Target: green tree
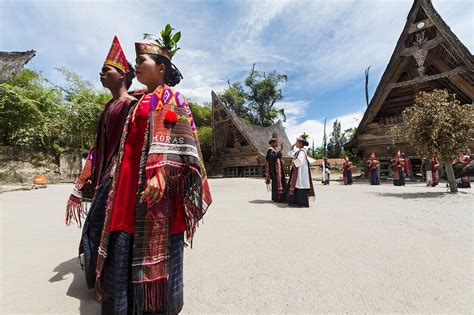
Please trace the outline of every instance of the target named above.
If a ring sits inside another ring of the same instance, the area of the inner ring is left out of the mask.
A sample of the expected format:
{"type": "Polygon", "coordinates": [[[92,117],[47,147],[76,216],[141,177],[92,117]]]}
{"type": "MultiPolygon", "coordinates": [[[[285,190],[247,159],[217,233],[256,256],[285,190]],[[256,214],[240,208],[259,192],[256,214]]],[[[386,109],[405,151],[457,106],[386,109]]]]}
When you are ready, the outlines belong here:
{"type": "Polygon", "coordinates": [[[252,116],[248,107],[246,103],[247,95],[241,82],[236,82],[231,84],[229,83],[229,87],[219,94],[220,99],[239,117],[246,120],[250,121],[252,120],[252,116]]]}
{"type": "Polygon", "coordinates": [[[195,123],[198,128],[206,126],[211,126],[212,122],[212,111],[211,104],[209,103],[205,103],[202,105],[189,101],[188,102],[194,118],[195,123]]]}
{"type": "Polygon", "coordinates": [[[337,118],[333,125],[333,129],[330,135],[329,142],[327,146],[328,157],[333,158],[339,158],[343,152],[343,147],[344,141],[343,136],[341,132],[341,125],[337,118]]]}
{"type": "Polygon", "coordinates": [[[202,105],[192,102],[188,102],[194,118],[197,129],[200,142],[202,155],[207,168],[210,168],[210,165],[213,161],[213,145],[212,122],[212,111],[210,103],[205,103],[202,105]]]}
{"type": "Polygon", "coordinates": [[[309,149],[308,150],[308,155],[309,155],[314,159],[320,159],[324,158],[325,154],[325,150],[324,150],[323,146],[319,146],[321,147],[317,147],[309,149]]]}
{"type": "Polygon", "coordinates": [[[61,130],[64,128],[64,109],[59,89],[46,86],[47,81],[37,73],[28,69],[24,69],[18,76],[14,77],[7,81],[0,84],[0,117],[1,141],[2,145],[25,145],[35,147],[42,146],[48,148],[54,147],[59,138],[61,130]]]}
{"type": "Polygon", "coordinates": [[[63,96],[65,101],[66,113],[66,118],[67,132],[62,135],[64,147],[69,148],[74,148],[87,149],[94,144],[96,134],[100,115],[107,101],[111,99],[111,93],[99,92],[95,89],[91,82],[83,80],[79,75],[68,69],[64,68],[57,69],[65,78],[67,83],[66,87],[62,87],[63,96]]]}
{"type": "Polygon", "coordinates": [[[343,145],[351,141],[355,134],[356,130],[356,128],[349,128],[345,130],[344,131],[341,137],[341,142],[342,140],[343,145]]]}
{"type": "Polygon", "coordinates": [[[82,80],[78,75],[67,69],[58,69],[64,76],[67,82],[67,87],[53,86],[39,74],[26,68],[17,76],[0,84],[0,125],[1,131],[0,138],[2,145],[20,145],[43,148],[57,154],[63,151],[73,149],[87,149],[93,143],[96,134],[99,117],[103,109],[105,102],[111,98],[110,94],[96,91],[90,82],[82,80]]]}
{"type": "Polygon", "coordinates": [[[227,106],[235,112],[238,116],[251,122],[251,123],[263,126],[269,126],[273,124],[275,119],[279,116],[286,120],[284,110],[277,107],[277,102],[283,99],[282,91],[280,85],[287,82],[287,76],[274,71],[267,74],[255,70],[255,64],[251,72],[246,78],[243,85],[241,82],[229,83],[229,87],[219,94],[220,98],[225,102],[227,106]]]}
{"type": "Polygon", "coordinates": [[[392,128],[390,132],[395,141],[407,141],[415,148],[417,155],[428,157],[437,156],[444,165],[446,170],[450,189],[451,192],[457,192],[457,188],[452,165],[452,158],[457,152],[466,151],[469,143],[474,140],[474,110],[472,105],[461,105],[454,95],[450,95],[446,90],[435,90],[431,93],[425,92],[420,92],[417,96],[414,105],[408,108],[403,111],[403,125],[392,128]]]}

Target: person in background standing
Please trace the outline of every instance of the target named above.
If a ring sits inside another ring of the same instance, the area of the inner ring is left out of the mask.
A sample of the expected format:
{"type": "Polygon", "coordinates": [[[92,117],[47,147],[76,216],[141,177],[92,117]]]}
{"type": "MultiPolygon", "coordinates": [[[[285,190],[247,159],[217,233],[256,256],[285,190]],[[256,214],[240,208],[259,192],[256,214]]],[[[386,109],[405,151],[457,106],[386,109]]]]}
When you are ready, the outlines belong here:
{"type": "Polygon", "coordinates": [[[344,157],[343,170],[343,179],[344,185],[351,185],[353,184],[352,173],[352,168],[353,168],[352,164],[349,160],[348,156],[346,156],[344,157]]]}
{"type": "Polygon", "coordinates": [[[369,181],[371,185],[380,185],[379,165],[380,163],[376,158],[375,154],[376,153],[372,152],[369,157],[369,158],[366,162],[367,168],[368,166],[369,177],[369,181]]]}
{"type": "Polygon", "coordinates": [[[269,142],[270,146],[267,151],[266,160],[266,183],[268,186],[271,182],[272,200],[276,202],[282,202],[286,201],[286,197],[285,193],[286,189],[286,181],[282,157],[283,143],[281,143],[278,152],[277,149],[279,142],[278,137],[276,133],[273,133],[272,137],[269,142]]]}

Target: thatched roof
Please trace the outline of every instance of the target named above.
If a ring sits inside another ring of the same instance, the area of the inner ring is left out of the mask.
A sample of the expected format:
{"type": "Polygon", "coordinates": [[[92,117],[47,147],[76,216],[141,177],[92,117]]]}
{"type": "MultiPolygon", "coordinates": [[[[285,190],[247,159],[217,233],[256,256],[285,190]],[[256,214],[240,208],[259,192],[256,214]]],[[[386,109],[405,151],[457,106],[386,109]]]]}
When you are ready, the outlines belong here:
{"type": "Polygon", "coordinates": [[[365,133],[366,126],[372,122],[381,111],[389,92],[396,87],[403,86],[413,86],[415,91],[418,85],[425,82],[440,80],[443,85],[452,89],[467,102],[472,102],[473,98],[474,68],[474,56],[452,31],[433,6],[431,0],[415,0],[408,14],[406,24],[399,38],[393,53],[373,96],[356,131],[354,138],[344,147],[348,149],[357,146],[358,136],[365,133]],[[434,28],[438,35],[432,40],[428,41],[427,45],[432,44],[434,48],[427,48],[428,57],[433,56],[433,59],[439,59],[445,69],[441,69],[442,74],[436,75],[425,74],[413,79],[409,79],[405,82],[396,77],[397,72],[407,60],[414,62],[411,50],[413,48],[407,46],[417,30],[415,29],[419,19],[420,15],[425,18],[420,25],[421,29],[434,28]],[[462,88],[460,82],[464,82],[462,88]]]}
{"type": "Polygon", "coordinates": [[[273,125],[268,127],[264,127],[252,124],[240,118],[221,101],[214,91],[212,91],[212,105],[222,107],[232,121],[232,122],[259,154],[265,156],[269,146],[269,141],[272,137],[272,133],[277,133],[281,143],[284,145],[282,154],[286,157],[291,145],[282,123],[280,119],[273,125]]]}
{"type": "Polygon", "coordinates": [[[0,82],[6,81],[15,75],[18,75],[28,61],[35,56],[36,52],[37,51],[32,50],[24,52],[4,52],[0,51],[0,82]]]}

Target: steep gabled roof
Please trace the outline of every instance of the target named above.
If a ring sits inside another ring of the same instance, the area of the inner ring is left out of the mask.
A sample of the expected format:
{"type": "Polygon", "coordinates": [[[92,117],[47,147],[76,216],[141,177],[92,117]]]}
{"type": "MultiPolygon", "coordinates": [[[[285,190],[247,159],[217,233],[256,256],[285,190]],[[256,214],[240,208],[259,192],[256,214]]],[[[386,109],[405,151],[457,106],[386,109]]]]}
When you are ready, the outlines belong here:
{"type": "Polygon", "coordinates": [[[23,52],[0,52],[0,82],[6,81],[15,75],[19,74],[23,67],[30,59],[34,57],[36,52],[33,50],[23,52]]]}
{"type": "MultiPolygon", "coordinates": [[[[353,147],[359,134],[363,133],[365,128],[368,123],[372,122],[380,110],[387,96],[388,84],[395,83],[397,79],[394,75],[404,55],[402,51],[406,50],[405,44],[408,34],[415,32],[409,29],[413,27],[414,21],[422,9],[432,27],[433,25],[439,33],[438,37],[431,42],[438,41],[442,49],[449,50],[449,55],[455,54],[461,66],[451,70],[452,75],[459,75],[471,85],[470,92],[474,91],[472,88],[472,83],[474,79],[474,58],[467,48],[451,30],[432,5],[431,0],[414,0],[413,5],[407,17],[407,21],[388,64],[385,70],[373,96],[356,131],[354,138],[344,147],[353,147]]],[[[432,76],[433,80],[437,77],[432,76]]]]}
{"type": "Polygon", "coordinates": [[[217,103],[224,110],[231,120],[232,122],[240,132],[258,153],[265,156],[269,146],[268,141],[271,139],[274,132],[278,134],[278,136],[284,145],[282,154],[286,157],[291,145],[281,121],[280,120],[271,126],[267,127],[263,127],[252,124],[240,118],[222,102],[214,91],[212,91],[212,104],[213,108],[217,103]]]}

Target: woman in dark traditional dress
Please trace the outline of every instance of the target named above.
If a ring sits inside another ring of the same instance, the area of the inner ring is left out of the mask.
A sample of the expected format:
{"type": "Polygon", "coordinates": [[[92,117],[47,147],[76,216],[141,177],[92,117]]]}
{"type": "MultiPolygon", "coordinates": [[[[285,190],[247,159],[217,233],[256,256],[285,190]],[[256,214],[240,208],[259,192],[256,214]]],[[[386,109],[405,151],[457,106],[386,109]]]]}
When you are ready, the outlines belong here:
{"type": "MultiPolygon", "coordinates": [[[[464,155],[461,153],[459,153],[456,159],[453,163],[454,164],[460,164],[461,168],[463,168],[467,165],[472,161],[472,158],[470,154],[470,150],[469,149],[466,155],[464,155]]],[[[457,187],[460,188],[471,188],[469,175],[467,175],[461,177],[457,179],[457,187]]]]}
{"type": "Polygon", "coordinates": [[[375,159],[375,153],[371,153],[366,163],[368,168],[369,174],[369,181],[371,185],[380,185],[380,181],[379,170],[378,171],[379,165],[379,161],[375,159]]]}
{"type": "Polygon", "coordinates": [[[352,173],[352,168],[353,168],[352,164],[347,156],[345,156],[344,159],[345,160],[343,164],[343,179],[344,185],[351,185],[353,184],[352,173]]]}
{"type": "Polygon", "coordinates": [[[286,189],[286,181],[282,157],[283,144],[281,144],[279,150],[275,149],[279,146],[279,141],[275,132],[269,142],[270,146],[267,151],[266,160],[266,184],[269,185],[271,181],[272,196],[272,200],[276,202],[286,202],[286,197],[285,193],[286,189]]]}
{"type": "Polygon", "coordinates": [[[439,183],[439,176],[438,172],[439,166],[438,158],[435,156],[433,156],[432,160],[431,158],[431,163],[432,179],[431,186],[434,187],[438,185],[439,183]]]}
{"type": "Polygon", "coordinates": [[[75,220],[80,224],[83,208],[81,203],[95,194],[84,224],[79,250],[79,254],[84,254],[84,268],[88,287],[93,288],[95,284],[95,273],[99,242],[104,220],[106,203],[108,196],[116,163],[120,139],[127,116],[132,105],[136,103],[136,99],[128,94],[128,90],[136,73],[126,59],[116,36],[100,72],[100,81],[105,88],[109,89],[112,95],[112,99],[106,103],[99,121],[95,144],[89,153],[83,170],[76,183],[73,193],[70,197],[67,204],[66,223],[69,224],[71,220],[75,220]]]}
{"type": "Polygon", "coordinates": [[[171,26],[167,25],[161,33],[162,37],[152,44],[135,43],[137,79],[148,88],[132,108],[126,122],[120,144],[118,159],[109,196],[97,261],[96,278],[96,299],[102,303],[103,314],[138,314],[151,313],[178,314],[183,306],[183,257],[185,236],[191,242],[198,224],[212,201],[192,113],[184,97],[177,91],[169,87],[179,83],[182,77],[170,60],[178,49],[176,45],[180,37],[180,32],[173,35],[171,26]]]}
{"type": "Polygon", "coordinates": [[[400,150],[399,152],[398,150],[396,156],[393,160],[392,158],[393,176],[394,176],[393,185],[398,186],[405,186],[405,174],[404,169],[405,161],[401,156],[400,150]]]}

